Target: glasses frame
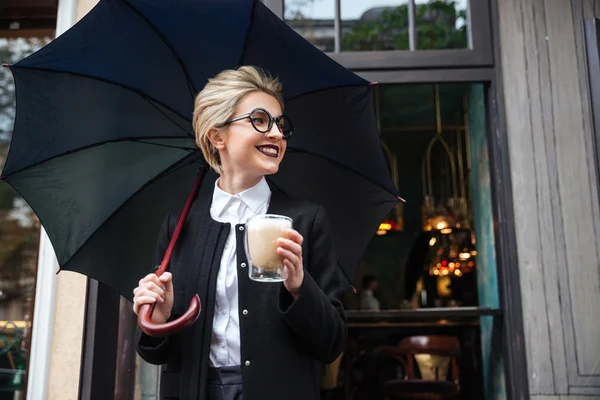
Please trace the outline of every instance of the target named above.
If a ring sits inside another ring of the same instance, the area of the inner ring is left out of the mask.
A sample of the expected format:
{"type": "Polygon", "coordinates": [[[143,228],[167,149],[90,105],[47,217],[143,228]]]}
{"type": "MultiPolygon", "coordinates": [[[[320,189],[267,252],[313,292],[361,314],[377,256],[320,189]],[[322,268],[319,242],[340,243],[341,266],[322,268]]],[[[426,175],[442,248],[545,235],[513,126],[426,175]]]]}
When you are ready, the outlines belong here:
{"type": "Polygon", "coordinates": [[[255,108],[249,113],[238,116],[231,119],[226,122],[223,126],[225,126],[238,121],[246,119],[249,119],[254,129],[258,132],[264,134],[270,132],[275,122],[284,139],[288,139],[292,136],[293,132],[293,125],[289,117],[283,114],[278,117],[273,117],[266,109],[262,108],[255,108]],[[252,116],[256,111],[262,111],[267,115],[269,119],[268,123],[267,130],[264,131],[258,128],[254,123],[252,116]],[[284,130],[279,123],[283,117],[289,122],[289,129],[284,130]]]}

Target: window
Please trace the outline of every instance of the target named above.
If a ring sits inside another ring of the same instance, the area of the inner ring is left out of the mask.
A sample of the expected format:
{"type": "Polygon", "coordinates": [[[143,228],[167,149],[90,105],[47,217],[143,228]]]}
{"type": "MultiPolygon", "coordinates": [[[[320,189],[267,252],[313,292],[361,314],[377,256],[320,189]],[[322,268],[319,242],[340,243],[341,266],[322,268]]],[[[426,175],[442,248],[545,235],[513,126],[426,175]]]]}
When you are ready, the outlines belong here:
{"type": "Polygon", "coordinates": [[[493,66],[492,41],[489,0],[367,0],[363,1],[345,0],[261,0],[299,34],[336,61],[348,68],[357,71],[371,71],[385,69],[408,69],[486,67],[493,66]]]}
{"type": "MultiPolygon", "coordinates": [[[[0,393],[14,393],[11,398],[18,399],[24,394],[33,309],[33,297],[35,287],[40,226],[36,216],[23,199],[8,185],[2,182],[0,186],[0,393]]],[[[14,82],[9,68],[1,68],[0,73],[0,158],[3,165],[6,158],[14,121],[15,105],[14,82]]],[[[4,62],[16,62],[49,42],[50,38],[13,38],[0,40],[0,59],[4,62]]]]}
{"type": "MultiPolygon", "coordinates": [[[[365,252],[356,280],[359,284],[364,276],[376,276],[378,283],[378,295],[381,309],[410,309],[491,305],[487,298],[480,302],[480,296],[488,296],[487,282],[495,278],[494,236],[491,228],[492,214],[487,151],[483,84],[400,84],[380,85],[377,89],[377,113],[383,147],[388,158],[392,176],[401,194],[407,201],[402,208],[396,208],[382,223],[376,235],[365,252]]],[[[349,309],[360,308],[359,298],[349,293],[347,305],[349,309]]]]}
{"type": "Polygon", "coordinates": [[[335,0],[285,0],[284,9],[284,16],[289,25],[317,47],[326,52],[332,52],[339,48],[343,51],[371,51],[457,49],[469,48],[468,31],[468,0],[388,0],[379,1],[371,0],[365,1],[339,0],[339,17],[335,11],[336,5],[335,0]],[[340,34],[336,36],[337,22],[341,25],[340,34]]]}

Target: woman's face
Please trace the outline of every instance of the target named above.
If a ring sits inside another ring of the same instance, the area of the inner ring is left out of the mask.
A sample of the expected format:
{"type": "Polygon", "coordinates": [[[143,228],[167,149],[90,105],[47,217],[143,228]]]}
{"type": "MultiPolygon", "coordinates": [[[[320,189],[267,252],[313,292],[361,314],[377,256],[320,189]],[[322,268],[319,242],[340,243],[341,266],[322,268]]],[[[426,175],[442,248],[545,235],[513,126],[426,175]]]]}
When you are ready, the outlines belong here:
{"type": "MultiPolygon", "coordinates": [[[[259,133],[253,126],[249,118],[245,118],[238,121],[230,123],[227,128],[218,138],[215,144],[220,153],[221,163],[225,174],[241,174],[249,179],[255,179],[267,175],[275,174],[286,151],[286,142],[278,128],[277,124],[273,123],[271,130],[266,133],[259,133]]],[[[278,101],[273,96],[260,92],[253,92],[243,98],[231,119],[251,112],[258,107],[267,110],[275,119],[283,114],[278,101]]]]}

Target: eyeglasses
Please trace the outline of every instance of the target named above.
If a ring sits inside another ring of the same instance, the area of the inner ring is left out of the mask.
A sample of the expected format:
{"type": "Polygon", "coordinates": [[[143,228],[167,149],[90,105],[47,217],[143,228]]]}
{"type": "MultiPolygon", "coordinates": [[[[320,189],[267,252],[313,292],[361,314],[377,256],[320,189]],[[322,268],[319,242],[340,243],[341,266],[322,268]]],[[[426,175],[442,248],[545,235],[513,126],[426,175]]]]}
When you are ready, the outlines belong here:
{"type": "Polygon", "coordinates": [[[255,130],[261,133],[265,134],[271,131],[274,122],[276,124],[284,139],[288,139],[292,136],[293,130],[292,124],[289,118],[284,115],[276,118],[271,116],[271,114],[266,110],[261,108],[257,108],[248,113],[234,118],[226,122],[223,126],[245,119],[250,119],[252,125],[255,130]]]}

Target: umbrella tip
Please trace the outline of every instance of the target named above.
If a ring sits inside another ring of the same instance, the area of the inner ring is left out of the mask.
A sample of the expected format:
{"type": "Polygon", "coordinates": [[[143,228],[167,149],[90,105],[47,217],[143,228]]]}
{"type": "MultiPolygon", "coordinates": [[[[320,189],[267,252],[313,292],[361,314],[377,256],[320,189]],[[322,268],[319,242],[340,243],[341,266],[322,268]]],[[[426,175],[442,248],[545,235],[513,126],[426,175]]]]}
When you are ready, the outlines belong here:
{"type": "Polygon", "coordinates": [[[357,292],[356,288],[352,285],[351,287],[354,293],[356,294],[357,292]]]}
{"type": "Polygon", "coordinates": [[[10,64],[6,63],[2,63],[2,67],[10,67],[10,64]]]}
{"type": "Polygon", "coordinates": [[[399,196],[397,196],[397,199],[402,202],[405,203],[406,203],[406,200],[403,198],[399,196]]]}
{"type": "Polygon", "coordinates": [[[378,85],[378,82],[376,81],[372,82],[371,83],[370,81],[369,86],[378,85]]]}

